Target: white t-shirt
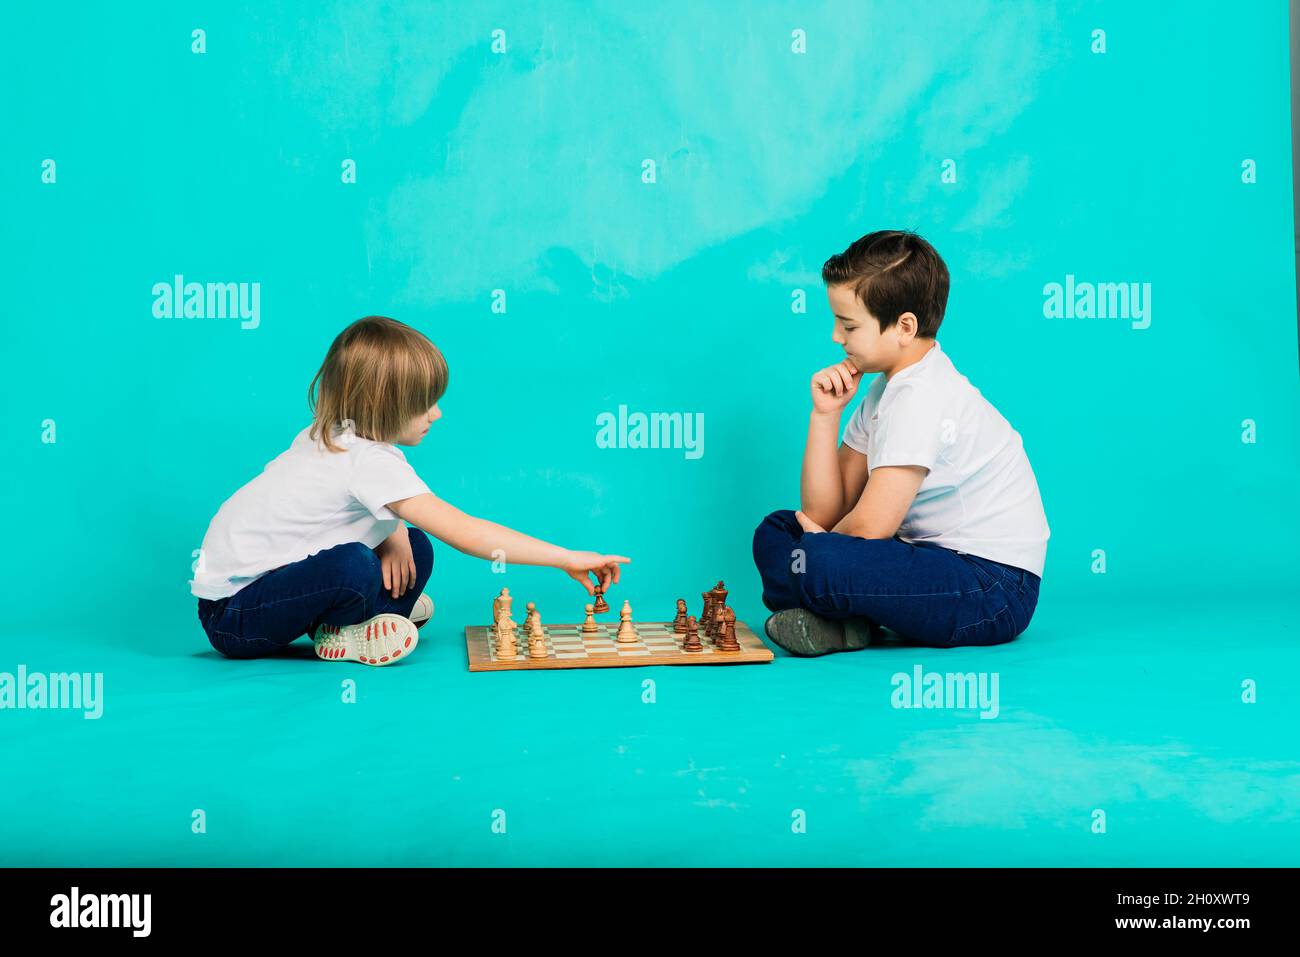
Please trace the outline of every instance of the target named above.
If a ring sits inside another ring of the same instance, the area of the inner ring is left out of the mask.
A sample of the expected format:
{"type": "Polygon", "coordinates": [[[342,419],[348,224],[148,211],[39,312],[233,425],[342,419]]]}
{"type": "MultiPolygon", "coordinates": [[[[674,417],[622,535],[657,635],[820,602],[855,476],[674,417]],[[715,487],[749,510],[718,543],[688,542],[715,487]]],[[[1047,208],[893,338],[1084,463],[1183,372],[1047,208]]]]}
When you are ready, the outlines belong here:
{"type": "Polygon", "coordinates": [[[870,471],[883,466],[921,466],[929,469],[897,533],[907,542],[926,541],[1024,569],[1042,577],[1049,530],[1037,485],[1020,436],[954,365],[936,342],[923,358],[887,379],[883,374],[876,377],[844,430],[843,443],[867,456],[870,471]]]}
{"type": "Polygon", "coordinates": [[[198,567],[190,587],[194,596],[215,600],[229,596],[268,572],[340,544],[359,542],[373,548],[396,530],[401,521],[386,504],[430,491],[395,445],[365,439],[335,426],[335,444],[344,446],[345,452],[332,452],[310,438],[306,427],[296,436],[289,448],[269,463],[262,472],[224,502],[210,524],[202,543],[198,567]]]}

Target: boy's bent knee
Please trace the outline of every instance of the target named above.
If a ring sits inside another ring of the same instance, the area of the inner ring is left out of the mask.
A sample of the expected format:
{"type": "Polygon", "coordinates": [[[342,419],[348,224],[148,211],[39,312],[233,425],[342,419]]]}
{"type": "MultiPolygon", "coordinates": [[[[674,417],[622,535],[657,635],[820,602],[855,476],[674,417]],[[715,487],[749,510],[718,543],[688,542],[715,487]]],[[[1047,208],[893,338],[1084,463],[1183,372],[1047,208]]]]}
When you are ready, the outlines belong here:
{"type": "Polygon", "coordinates": [[[329,555],[342,571],[345,578],[353,586],[365,591],[365,586],[373,586],[376,592],[382,585],[382,563],[375,551],[361,542],[352,542],[337,546],[329,550],[329,555]]]}
{"type": "Polygon", "coordinates": [[[431,569],[434,561],[434,550],[429,536],[422,530],[413,526],[408,528],[409,538],[413,556],[417,569],[422,570],[431,569]]]}
{"type": "Polygon", "coordinates": [[[788,549],[792,541],[803,533],[794,512],[790,510],[780,510],[767,515],[755,529],[752,539],[752,550],[756,562],[761,568],[765,563],[764,558],[774,549],[788,549]]]}

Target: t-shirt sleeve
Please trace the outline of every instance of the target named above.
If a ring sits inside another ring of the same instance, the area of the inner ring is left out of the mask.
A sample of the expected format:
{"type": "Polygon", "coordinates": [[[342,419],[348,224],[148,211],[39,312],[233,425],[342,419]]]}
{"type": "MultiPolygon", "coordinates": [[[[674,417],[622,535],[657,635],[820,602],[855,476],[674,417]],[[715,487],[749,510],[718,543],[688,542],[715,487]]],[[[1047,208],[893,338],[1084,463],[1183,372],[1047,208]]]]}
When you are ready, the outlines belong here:
{"type": "Polygon", "coordinates": [[[944,419],[943,408],[939,397],[927,391],[906,387],[891,397],[886,409],[877,420],[870,463],[870,469],[889,466],[918,466],[933,470],[943,446],[944,419]]]}
{"type": "Polygon", "coordinates": [[[350,494],[376,518],[382,520],[398,518],[386,505],[391,502],[430,492],[429,488],[397,449],[387,445],[377,444],[364,449],[358,456],[352,472],[349,489],[350,494]]]}
{"type": "Polygon", "coordinates": [[[842,437],[842,443],[864,455],[869,455],[868,449],[869,433],[867,426],[867,417],[875,404],[872,400],[872,396],[868,393],[859,404],[847,422],[842,437]]]}

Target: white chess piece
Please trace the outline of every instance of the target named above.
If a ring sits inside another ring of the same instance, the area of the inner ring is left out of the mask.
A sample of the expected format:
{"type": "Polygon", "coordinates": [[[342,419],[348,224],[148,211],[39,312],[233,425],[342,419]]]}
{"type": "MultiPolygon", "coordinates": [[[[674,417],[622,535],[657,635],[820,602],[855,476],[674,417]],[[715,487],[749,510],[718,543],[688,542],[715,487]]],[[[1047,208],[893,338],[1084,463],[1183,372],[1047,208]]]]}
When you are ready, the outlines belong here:
{"type": "Polygon", "coordinates": [[[639,642],[639,636],[632,622],[632,612],[629,601],[625,600],[620,613],[620,623],[616,637],[617,643],[627,644],[639,642]]]}

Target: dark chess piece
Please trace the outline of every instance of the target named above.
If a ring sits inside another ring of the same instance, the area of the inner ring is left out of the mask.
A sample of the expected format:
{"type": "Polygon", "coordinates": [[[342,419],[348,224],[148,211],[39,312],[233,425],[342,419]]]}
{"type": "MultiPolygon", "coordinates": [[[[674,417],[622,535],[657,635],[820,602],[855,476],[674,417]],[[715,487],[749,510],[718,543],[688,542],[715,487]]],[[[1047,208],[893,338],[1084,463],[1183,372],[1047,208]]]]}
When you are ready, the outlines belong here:
{"type": "Polygon", "coordinates": [[[673,622],[673,632],[680,634],[684,633],[686,629],[687,611],[686,601],[682,599],[678,599],[676,603],[677,607],[676,615],[673,622]]]}
{"type": "Polygon", "coordinates": [[[730,652],[739,651],[740,647],[735,628],[736,617],[734,610],[727,608],[723,614],[720,635],[716,643],[717,651],[730,652]]]}
{"type": "Polygon", "coordinates": [[[709,593],[711,597],[711,603],[709,611],[709,616],[705,623],[705,633],[716,641],[720,634],[720,623],[719,614],[721,609],[725,607],[728,592],[723,581],[719,581],[709,593]]]}
{"type": "Polygon", "coordinates": [[[593,606],[593,613],[600,614],[608,613],[610,609],[603,596],[603,592],[600,588],[596,588],[595,593],[595,600],[593,606]]]}
{"type": "Polygon", "coordinates": [[[704,649],[698,633],[698,626],[697,619],[693,616],[687,616],[685,623],[685,636],[683,644],[683,651],[689,653],[700,652],[704,649]]]}

